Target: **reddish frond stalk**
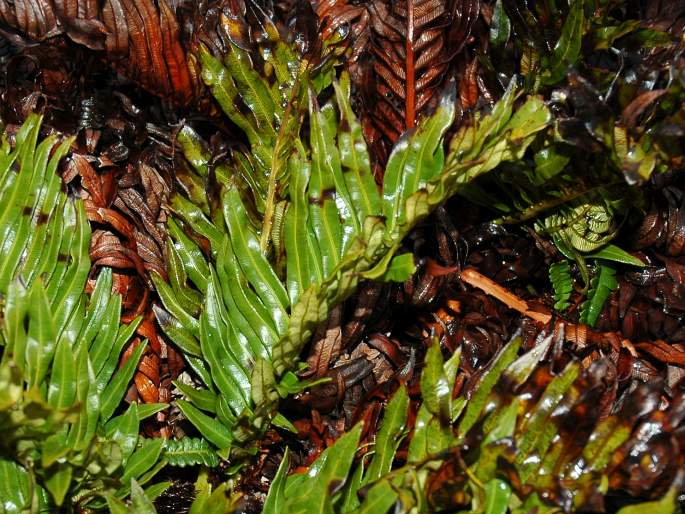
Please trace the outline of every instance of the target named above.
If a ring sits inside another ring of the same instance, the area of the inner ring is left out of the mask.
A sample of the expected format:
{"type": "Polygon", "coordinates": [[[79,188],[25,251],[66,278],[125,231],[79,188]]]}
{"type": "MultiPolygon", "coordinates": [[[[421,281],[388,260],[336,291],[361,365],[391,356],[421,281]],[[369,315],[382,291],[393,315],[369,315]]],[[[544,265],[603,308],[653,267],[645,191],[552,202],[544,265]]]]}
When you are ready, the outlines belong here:
{"type": "Polygon", "coordinates": [[[414,48],[413,44],[414,40],[414,0],[406,0],[407,8],[406,56],[405,60],[406,80],[405,117],[405,123],[407,128],[411,128],[414,126],[415,114],[415,75],[414,48]]]}

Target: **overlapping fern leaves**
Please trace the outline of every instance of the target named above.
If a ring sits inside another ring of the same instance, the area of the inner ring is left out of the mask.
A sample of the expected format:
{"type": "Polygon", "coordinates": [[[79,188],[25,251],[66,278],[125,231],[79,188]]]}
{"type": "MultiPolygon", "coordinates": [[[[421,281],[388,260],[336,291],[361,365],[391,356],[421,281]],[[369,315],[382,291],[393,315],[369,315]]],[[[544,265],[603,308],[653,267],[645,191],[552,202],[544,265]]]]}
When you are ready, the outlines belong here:
{"type": "MultiPolygon", "coordinates": [[[[293,429],[277,412],[279,399],[312,385],[297,378],[302,349],[333,307],[353,293],[361,280],[405,280],[414,268],[411,254],[395,255],[402,241],[418,222],[449,197],[463,191],[501,209],[509,222],[536,219],[538,231],[551,237],[562,255],[577,262],[588,292],[580,320],[593,325],[609,292],[617,286],[609,260],[638,265],[637,259],[609,244],[623,219],[626,177],[631,184],[674,162],[658,134],[641,134],[630,126],[663,91],[652,91],[626,105],[621,119],[608,123],[591,116],[580,136],[576,122],[606,99],[568,68],[577,65],[583,44],[602,49],[638,26],[612,27],[605,41],[589,35],[589,3],[579,0],[557,10],[553,2],[539,2],[539,9],[565,14],[565,21],[548,32],[559,35],[552,46],[533,26],[530,37],[508,46],[511,30],[522,34],[531,18],[524,4],[497,1],[490,30],[494,51],[516,47],[528,94],[569,81],[554,97],[557,124],[549,131],[551,112],[540,96],[518,96],[517,79],[504,70],[497,80],[512,79],[499,102],[458,129],[447,146],[443,139],[455,116],[454,92],[438,94],[451,58],[446,22],[462,20],[458,48],[477,19],[478,2],[410,2],[408,11],[394,5],[394,24],[403,23],[393,44],[396,62],[382,92],[407,75],[408,88],[400,103],[377,104],[376,117],[395,126],[385,134],[393,143],[380,189],[375,184],[363,131],[350,106],[350,79],[344,74],[334,81],[335,45],[314,45],[309,54],[298,54],[265,17],[255,42],[230,7],[220,15],[223,51],[196,48],[203,79],[228,118],[243,131],[247,146],[234,145],[222,161],[190,126],[183,127],[177,138],[194,171],[179,171],[180,190],[171,200],[167,256],[170,282],[153,277],[161,302],[155,310],[160,325],[185,355],[199,387],[180,382],[178,406],[204,438],[177,441],[145,440],[138,435],[140,420],[164,408],[164,404],[119,406],[145,345],[141,343],[117,371],[120,351],[138,324],[120,325],[121,298],[111,295],[111,273],[102,272],[90,300],[82,293],[89,267],[87,256],[89,231],[82,205],[63,194],[55,169],[69,142],[57,146],[54,136],[37,145],[39,122],[33,117],[0,152],[0,280],[2,360],[0,364],[1,499],[6,511],[53,509],[71,503],[78,508],[154,512],[153,500],[168,484],[147,484],[165,464],[217,466],[220,457],[239,457],[271,423],[293,429]],[[571,148],[588,139],[608,154],[600,171],[619,170],[620,188],[610,173],[582,184],[572,175],[571,148]],[[434,10],[416,24],[435,43],[440,64],[431,70],[411,38],[413,15],[434,10]],[[472,181],[506,162],[492,182],[513,192],[507,201],[492,202],[472,181]],[[436,111],[417,123],[416,111],[429,103],[436,111]],[[593,259],[595,275],[590,281],[584,259],[593,259]],[[425,71],[423,98],[415,72],[425,71]],[[522,161],[530,147],[536,150],[532,161],[522,161]]],[[[358,425],[324,453],[307,473],[287,477],[287,453],[267,499],[265,512],[383,512],[393,508],[415,512],[465,509],[474,512],[520,512],[601,508],[607,490],[634,489],[647,457],[664,468],[649,485],[653,498],[667,493],[661,503],[642,507],[669,511],[683,474],[650,450],[655,437],[666,455],[682,440],[683,398],[676,393],[659,409],[657,388],[646,386],[625,394],[610,416],[607,409],[592,409],[604,390],[602,360],[585,370],[561,349],[561,340],[547,340],[516,360],[520,342],[514,339],[470,387],[470,399],[452,396],[459,365],[459,352],[445,360],[437,343],[430,347],[421,378],[422,399],[415,423],[411,423],[409,391],[402,385],[388,406],[371,455],[355,462],[362,426],[358,425]],[[406,453],[397,454],[413,425],[406,453]]],[[[202,473],[192,511],[228,512],[234,508],[225,484],[213,490],[202,473]]],[[[559,309],[567,307],[574,284],[568,260],[551,269],[559,309]]],[[[467,72],[471,87],[480,86],[474,60],[467,72]]]]}
{"type": "MultiPolygon", "coordinates": [[[[443,511],[482,513],[568,512],[583,509],[602,510],[607,491],[627,486],[624,469],[639,459],[653,454],[640,440],[642,432],[655,422],[665,434],[672,434],[680,417],[678,403],[660,412],[647,412],[644,407],[656,396],[656,390],[647,384],[631,394],[616,413],[603,418],[593,404],[602,394],[601,380],[606,367],[600,360],[585,370],[576,360],[562,366],[563,358],[554,357],[552,336],[517,359],[521,339],[515,338],[503,348],[479,379],[470,398],[452,396],[461,352],[457,351],[445,362],[437,342],[429,348],[421,380],[422,399],[406,453],[406,465],[393,469],[397,451],[408,431],[409,395],[403,385],[388,404],[373,448],[354,466],[362,425],[357,425],[323,453],[305,473],[284,476],[290,462],[286,453],[265,503],[264,513],[297,512],[380,514],[395,510],[417,513],[443,511]]],[[[684,476],[675,471],[650,492],[655,495],[664,494],[663,500],[627,507],[619,512],[675,512],[675,494],[684,476]]]]}
{"type": "MultiPolygon", "coordinates": [[[[454,116],[454,98],[447,93],[433,116],[399,141],[389,159],[380,193],[374,183],[361,128],[350,107],[348,77],[332,85],[335,97],[320,106],[316,93],[331,83],[331,76],[293,74],[287,83],[306,92],[307,133],[299,122],[288,128],[290,154],[278,152],[276,146],[265,148],[260,137],[276,133],[272,123],[260,123],[274,114],[263,110],[267,96],[274,105],[269,82],[251,70],[249,60],[226,57],[223,62],[205,52],[203,76],[229,117],[247,130],[252,152],[234,152],[231,161],[210,168],[210,156],[201,139],[187,126],[178,137],[197,174],[186,178],[185,194],[172,198],[174,217],[168,224],[172,242],[168,245],[170,286],[156,280],[165,309],[157,308],[157,317],[166,333],[188,354],[190,365],[205,384],[200,390],[181,387],[188,399],[178,402],[181,409],[207,439],[223,450],[230,447],[234,439],[245,440],[272,418],[279,398],[303,387],[292,372],[297,371],[299,354],[317,324],[325,319],[330,308],[351,294],[363,278],[382,279],[389,268],[401,280],[414,268],[409,258],[401,255],[391,262],[402,239],[416,223],[465,183],[505,161],[520,157],[536,135],[549,122],[549,113],[539,98],[531,97],[514,113],[515,89],[513,84],[491,114],[458,132],[446,157],[441,139],[454,116]],[[214,205],[200,199],[203,182],[211,179],[221,190],[214,205]],[[279,179],[278,196],[272,197],[257,181],[267,184],[279,179]],[[246,173],[252,177],[246,183],[257,185],[251,195],[242,188],[246,173]],[[271,197],[279,205],[271,219],[268,207],[271,197]],[[245,112],[234,109],[236,101],[248,107],[245,112]],[[260,167],[246,166],[245,162],[260,161],[260,167]],[[209,241],[209,251],[202,253],[203,241],[209,241]],[[258,91],[265,102],[254,102],[258,91]]],[[[293,62],[286,69],[302,70],[302,63],[293,62]]]]}
{"type": "MultiPolygon", "coordinates": [[[[140,320],[124,325],[120,323],[122,297],[112,294],[112,270],[106,269],[100,275],[90,298],[84,292],[90,266],[88,252],[90,229],[82,201],[70,199],[63,191],[56,166],[72,144],[69,138],[59,143],[56,135],[38,142],[41,118],[31,115],[15,136],[12,147],[5,137],[0,154],[0,225],[4,258],[0,266],[0,343],[2,347],[0,370],[1,497],[5,512],[52,511],[60,506],[103,507],[105,500],[115,503],[129,494],[132,479],[144,486],[166,464],[178,465],[215,462],[216,456],[198,440],[186,439],[183,444],[139,438],[139,422],[164,408],[165,404],[131,405],[122,414],[116,415],[146,344],[139,344],[120,368],[119,361],[122,348],[131,338],[140,320]]],[[[152,499],[166,488],[168,482],[149,487],[145,493],[152,499]]]]}
{"type": "Polygon", "coordinates": [[[90,230],[82,203],[69,200],[61,189],[61,182],[56,170],[59,160],[68,150],[71,141],[67,139],[58,145],[56,136],[48,137],[36,146],[40,127],[40,117],[31,116],[16,135],[14,149],[5,141],[2,151],[0,229],[3,233],[2,294],[2,329],[0,333],[3,348],[0,372],[2,379],[2,397],[0,429],[3,434],[3,458],[15,460],[12,464],[5,460],[3,482],[15,485],[16,512],[43,503],[60,505],[78,490],[77,502],[89,503],[98,494],[127,494],[126,481],[140,476],[156,463],[156,456],[151,459],[146,444],[138,450],[138,420],[159,410],[159,406],[152,405],[139,412],[134,405],[124,417],[112,418],[122,399],[145,345],[140,345],[121,369],[117,370],[120,352],[138,324],[120,325],[121,297],[111,295],[111,273],[103,273],[90,300],[83,293],[90,266],[88,251],[90,230]],[[142,452],[146,454],[145,465],[134,470],[126,465],[142,452]],[[27,483],[34,496],[22,495],[27,483]]]}

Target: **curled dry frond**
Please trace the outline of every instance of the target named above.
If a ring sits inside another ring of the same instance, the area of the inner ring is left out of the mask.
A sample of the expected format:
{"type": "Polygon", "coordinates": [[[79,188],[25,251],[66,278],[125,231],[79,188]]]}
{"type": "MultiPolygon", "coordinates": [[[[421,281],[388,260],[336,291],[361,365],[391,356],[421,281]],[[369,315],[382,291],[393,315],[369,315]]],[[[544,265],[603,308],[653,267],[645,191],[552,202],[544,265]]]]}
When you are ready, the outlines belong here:
{"type": "MultiPolygon", "coordinates": [[[[95,227],[89,250],[94,278],[101,267],[114,269],[113,289],[123,296],[124,319],[130,320],[141,315],[144,319],[138,330],[139,336],[149,339],[150,343],[135,379],[137,393],[147,404],[160,401],[162,365],[160,354],[167,354],[166,361],[172,365],[171,375],[178,374],[178,363],[173,363],[175,351],[171,348],[161,348],[166,343],[160,339],[151,318],[151,272],[166,277],[166,264],[164,260],[164,248],[166,243],[165,214],[162,207],[170,192],[169,177],[171,164],[149,147],[143,152],[136,167],[120,168],[109,161],[105,166],[94,168],[106,158],[99,147],[101,158],[96,160],[92,155],[74,153],[68,158],[64,173],[65,181],[79,188],[89,220],[95,227]],[[80,177],[80,183],[73,180],[80,177]]],[[[138,151],[133,143],[120,141],[120,145],[128,150],[125,144],[130,144],[132,152],[138,151]]],[[[168,392],[162,388],[163,400],[168,398],[168,392]]],[[[132,352],[135,343],[127,349],[132,352]]],[[[105,137],[112,137],[106,130],[105,137]]]]}
{"type": "Polygon", "coordinates": [[[181,41],[181,27],[177,16],[176,3],[165,0],[107,0],[100,2],[93,0],[56,1],[46,0],[22,0],[15,2],[4,0],[0,2],[0,20],[7,26],[23,35],[30,40],[41,42],[64,33],[72,40],[93,50],[103,51],[115,68],[153,93],[172,98],[184,105],[194,98],[197,84],[193,82],[181,41]]]}
{"type": "Polygon", "coordinates": [[[323,34],[330,34],[339,31],[348,38],[352,51],[348,64],[363,107],[362,116],[365,138],[383,167],[393,145],[405,131],[414,127],[421,115],[429,113],[435,108],[449,76],[448,72],[456,57],[465,45],[479,13],[480,0],[413,0],[397,2],[378,0],[357,4],[341,0],[328,0],[317,4],[317,13],[323,24],[323,34]]]}
{"type": "Polygon", "coordinates": [[[451,61],[464,45],[479,11],[479,2],[472,0],[458,0],[447,2],[440,0],[412,1],[405,2],[389,2],[375,1],[368,4],[371,30],[369,50],[372,57],[371,70],[367,71],[364,102],[369,110],[367,115],[373,122],[374,127],[393,144],[405,130],[413,127],[419,114],[426,111],[441,89],[451,61]]]}

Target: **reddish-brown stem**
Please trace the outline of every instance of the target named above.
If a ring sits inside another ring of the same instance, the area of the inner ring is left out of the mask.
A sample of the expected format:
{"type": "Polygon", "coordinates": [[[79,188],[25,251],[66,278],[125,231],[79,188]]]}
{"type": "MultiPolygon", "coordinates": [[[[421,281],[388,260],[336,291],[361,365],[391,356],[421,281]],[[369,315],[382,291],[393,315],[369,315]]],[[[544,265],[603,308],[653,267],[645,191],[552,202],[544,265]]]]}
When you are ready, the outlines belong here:
{"type": "Polygon", "coordinates": [[[414,37],[414,9],[413,0],[407,0],[407,24],[406,47],[406,59],[405,63],[406,83],[405,114],[405,118],[406,128],[411,128],[414,126],[415,112],[415,74],[414,51],[413,43],[414,37]]]}
{"type": "MultiPolygon", "coordinates": [[[[685,364],[685,353],[674,348],[659,340],[649,343],[640,343],[633,345],[628,339],[621,339],[620,334],[609,332],[596,332],[590,329],[587,325],[559,322],[555,326],[555,332],[563,323],[566,341],[577,343],[580,347],[585,346],[587,342],[594,343],[612,342],[616,345],[626,349],[632,356],[637,357],[636,347],[656,357],[665,362],[681,365],[685,364]]],[[[460,277],[463,282],[484,292],[525,316],[543,324],[549,323],[552,318],[551,314],[530,309],[528,303],[507,289],[472,268],[467,268],[460,273],[460,277]]]]}
{"type": "Polygon", "coordinates": [[[516,310],[522,314],[544,324],[548,323],[551,318],[550,314],[530,310],[527,302],[505,288],[481,274],[473,268],[466,268],[460,274],[461,280],[466,283],[481,290],[497,299],[512,309],[516,310]]]}

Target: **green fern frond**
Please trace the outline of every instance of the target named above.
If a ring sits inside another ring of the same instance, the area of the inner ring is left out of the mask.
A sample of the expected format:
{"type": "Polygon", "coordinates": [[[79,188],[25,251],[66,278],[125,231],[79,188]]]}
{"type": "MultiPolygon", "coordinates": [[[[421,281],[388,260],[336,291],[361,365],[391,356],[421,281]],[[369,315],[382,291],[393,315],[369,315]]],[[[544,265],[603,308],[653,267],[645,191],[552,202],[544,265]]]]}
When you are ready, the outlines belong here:
{"type": "MultiPolygon", "coordinates": [[[[394,254],[405,235],[436,206],[480,174],[494,169],[500,162],[521,157],[538,132],[546,126],[551,115],[539,98],[531,97],[514,113],[514,83],[490,114],[471,127],[462,127],[453,141],[451,152],[446,158],[441,140],[454,117],[454,98],[447,94],[434,114],[399,142],[390,156],[381,192],[374,183],[365,142],[349,103],[350,81],[346,75],[334,86],[335,98],[319,106],[315,89],[307,88],[302,76],[294,78],[308,94],[309,139],[302,139],[297,128],[287,134],[293,145],[286,164],[288,172],[281,184],[282,231],[277,239],[282,245],[272,253],[264,248],[265,231],[273,232],[269,221],[251,213],[241,183],[239,159],[214,168],[222,205],[217,210],[193,201],[207,173],[210,156],[198,135],[186,126],[178,138],[193,168],[193,185],[170,199],[174,217],[169,223],[170,285],[155,277],[165,310],[156,308],[157,320],[170,338],[186,353],[190,366],[204,382],[207,390],[217,394],[216,408],[207,410],[206,393],[195,393],[178,405],[206,438],[221,448],[254,437],[274,416],[279,394],[278,380],[296,367],[299,355],[317,325],[326,318],[329,309],[353,293],[362,278],[392,277],[400,281],[413,271],[413,262],[404,255],[393,261],[394,254]],[[208,260],[191,237],[192,232],[210,241],[210,256],[208,260]],[[200,306],[198,292],[206,298],[200,306]]],[[[251,95],[234,75],[243,72],[207,56],[213,88],[235,88],[234,94],[251,95]]],[[[280,173],[272,161],[267,177],[280,173]]],[[[243,156],[251,161],[260,159],[254,151],[243,156]]]]}
{"type": "Polygon", "coordinates": [[[288,162],[297,140],[293,135],[298,134],[308,105],[309,88],[317,94],[324,88],[330,86],[334,73],[336,47],[325,41],[315,49],[322,55],[300,55],[282,39],[275,25],[265,14],[261,13],[262,38],[253,42],[252,55],[233,41],[230,30],[238,30],[241,21],[225,18],[222,27],[228,44],[224,55],[219,58],[212,55],[207,48],[201,48],[199,54],[203,79],[226,115],[245,133],[250,145],[249,153],[234,149],[231,157],[233,170],[240,179],[235,182],[243,194],[251,197],[260,216],[261,231],[260,244],[263,251],[267,250],[274,234],[273,229],[279,213],[277,207],[283,200],[290,170],[288,162]],[[254,64],[256,58],[265,64],[258,69],[254,64]]]}
{"type": "Polygon", "coordinates": [[[555,302],[554,308],[559,311],[565,311],[570,305],[569,301],[571,293],[573,290],[573,280],[569,263],[566,259],[552,264],[549,268],[549,278],[554,290],[556,304],[555,302]]]}
{"type": "MultiPolygon", "coordinates": [[[[297,359],[317,324],[325,319],[330,308],[351,294],[362,277],[380,277],[393,268],[389,276],[401,279],[414,268],[407,262],[392,261],[395,250],[410,229],[470,177],[489,171],[503,160],[520,157],[550,115],[538,98],[529,99],[512,117],[513,89],[480,124],[476,134],[464,134],[475,129],[463,128],[457,136],[459,142],[446,165],[441,140],[453,117],[453,99],[447,96],[431,118],[400,142],[390,157],[381,196],[375,186],[361,130],[349,107],[349,83],[345,75],[336,88],[336,100],[319,107],[313,94],[309,100],[310,141],[294,140],[294,151],[289,159],[290,177],[287,190],[282,242],[286,260],[285,284],[259,243],[260,235],[244,204],[242,195],[235,182],[240,178],[226,166],[218,166],[216,176],[221,188],[222,210],[205,215],[200,208],[178,197],[171,200],[177,222],[170,221],[171,251],[184,269],[173,269],[172,288],[160,284],[160,295],[167,311],[156,310],[162,328],[183,349],[189,349],[189,362],[209,389],[219,392],[217,409],[207,415],[183,400],[178,405],[205,437],[219,447],[252,437],[273,416],[278,394],[276,380],[296,367],[297,359]],[[185,309],[174,297],[190,297],[193,285],[207,297],[198,320],[195,308],[185,309]],[[179,222],[210,241],[212,259],[207,261],[179,222]],[[511,134],[523,143],[516,147],[504,143],[503,134],[511,134]],[[195,358],[199,347],[203,359],[195,358]],[[477,149],[469,146],[479,141],[477,149]]],[[[209,158],[196,134],[189,130],[182,131],[184,149],[199,173],[206,169],[209,158]]]]}
{"type": "MultiPolygon", "coordinates": [[[[468,402],[463,397],[453,400],[451,394],[459,364],[459,352],[444,361],[438,344],[429,347],[421,382],[422,404],[417,415],[405,464],[392,470],[409,408],[404,386],[396,392],[385,413],[369,465],[363,458],[353,467],[348,464],[355,454],[348,441],[356,439],[359,426],[344,436],[317,459],[306,473],[286,476],[289,463],[287,452],[272,484],[264,511],[270,514],[287,505],[289,512],[370,513],[383,514],[395,507],[407,511],[455,510],[480,512],[500,506],[496,512],[524,513],[532,510],[547,511],[562,507],[568,510],[580,509],[608,492],[603,484],[621,459],[617,457],[631,451],[649,455],[639,438],[631,438],[637,424],[653,422],[617,413],[602,419],[593,404],[596,399],[596,383],[605,371],[600,363],[585,371],[575,360],[559,372],[553,372],[553,364],[544,360],[553,342],[551,337],[517,359],[521,340],[517,337],[502,349],[479,380],[468,402]],[[432,488],[431,483],[444,468],[456,471],[445,483],[446,491],[432,488]],[[343,486],[315,498],[301,493],[330,486],[332,480],[343,486]],[[573,429],[573,435],[558,433],[573,429]]],[[[675,500],[672,490],[657,504],[667,512],[674,512],[675,500]]]]}
{"type": "Polygon", "coordinates": [[[252,186],[256,205],[260,213],[265,211],[270,188],[268,172],[274,164],[278,166],[287,150],[286,146],[291,139],[286,135],[298,130],[299,117],[296,111],[299,107],[292,104],[298,98],[292,97],[296,71],[300,68],[299,58],[277,36],[273,37],[273,31],[267,31],[272,37],[266,43],[277,46],[278,59],[273,58],[268,60],[280,76],[272,84],[252,67],[250,57],[245,51],[230,41],[223,63],[204,48],[199,53],[202,69],[202,77],[224,112],[246,135],[251,147],[249,157],[236,156],[240,163],[243,178],[252,186]],[[278,89],[278,83],[286,86],[278,89]]]}
{"type": "MultiPolygon", "coordinates": [[[[24,499],[31,503],[37,498],[54,508],[69,501],[77,488],[84,503],[92,502],[94,497],[110,493],[126,496],[130,478],[147,481],[159,467],[159,454],[142,448],[134,450],[138,440],[139,420],[135,404],[122,416],[112,417],[122,401],[145,347],[141,343],[122,367],[118,366],[121,352],[137,327],[139,319],[128,325],[120,325],[121,296],[112,294],[112,270],[102,269],[90,299],[84,293],[90,263],[88,252],[90,229],[82,202],[68,197],[62,190],[56,166],[69,149],[70,138],[59,144],[55,135],[38,142],[41,118],[32,114],[17,133],[13,150],[6,141],[0,149],[0,228],[4,256],[0,268],[0,341],[3,345],[0,366],[0,431],[3,456],[16,460],[24,471],[12,478],[9,464],[0,468],[0,482],[22,488],[21,481],[27,479],[38,496],[24,499]],[[145,461],[145,466],[131,466],[136,461],[145,461]]],[[[8,506],[4,492],[0,503],[8,506]]]]}
{"type": "Polygon", "coordinates": [[[590,288],[587,293],[587,300],[582,304],[580,314],[580,321],[594,327],[609,296],[618,287],[618,283],[615,278],[616,270],[608,265],[597,261],[594,277],[590,280],[590,288]]]}
{"type": "Polygon", "coordinates": [[[0,294],[7,295],[11,283],[18,277],[28,289],[39,277],[43,277],[51,303],[63,300],[57,333],[61,334],[74,306],[76,294],[80,295],[89,269],[88,248],[90,230],[82,203],[68,200],[61,190],[61,180],[56,171],[59,162],[69,149],[72,140],[67,139],[58,145],[56,136],[48,137],[38,145],[38,135],[42,118],[36,115],[31,115],[17,133],[15,146],[12,150],[6,140],[0,149],[0,245],[3,257],[0,267],[0,294]]]}

